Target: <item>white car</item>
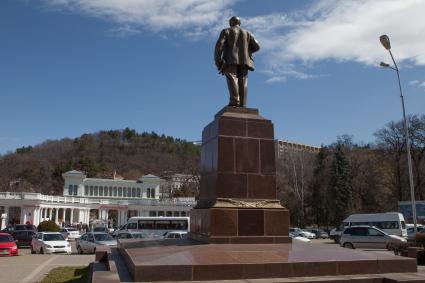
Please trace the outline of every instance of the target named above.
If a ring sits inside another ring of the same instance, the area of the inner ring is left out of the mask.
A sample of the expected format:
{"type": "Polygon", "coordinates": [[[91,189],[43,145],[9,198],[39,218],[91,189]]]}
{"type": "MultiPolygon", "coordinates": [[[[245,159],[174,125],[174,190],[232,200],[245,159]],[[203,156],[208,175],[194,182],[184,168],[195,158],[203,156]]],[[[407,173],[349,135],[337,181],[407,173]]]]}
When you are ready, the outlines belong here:
{"type": "Polygon", "coordinates": [[[186,239],[187,237],[187,232],[179,231],[169,231],[171,232],[166,232],[164,235],[164,239],[186,239]]]}
{"type": "Polygon", "coordinates": [[[295,237],[303,237],[309,239],[314,239],[316,234],[308,232],[303,230],[299,228],[290,228],[290,234],[291,232],[294,236],[295,237]]]}
{"type": "Polygon", "coordinates": [[[394,235],[390,235],[383,231],[375,227],[365,226],[352,226],[344,230],[340,239],[340,246],[342,247],[354,249],[355,248],[373,248],[382,249],[389,248],[392,244],[405,243],[408,241],[404,238],[399,236],[394,235]]]}
{"type": "Polygon", "coordinates": [[[291,232],[290,231],[289,236],[295,241],[307,243],[311,243],[311,240],[301,236],[296,236],[291,232]]]}
{"type": "Polygon", "coordinates": [[[113,238],[108,233],[98,232],[86,232],[88,233],[82,235],[81,237],[76,240],[76,245],[77,251],[79,254],[88,253],[95,253],[98,246],[102,246],[115,247],[117,246],[117,240],[113,238]]]}
{"type": "Polygon", "coordinates": [[[32,240],[31,245],[31,253],[49,254],[54,253],[64,253],[71,254],[71,246],[67,240],[63,237],[61,233],[57,232],[40,232],[35,235],[32,240]]]}
{"type": "Polygon", "coordinates": [[[78,230],[74,228],[70,227],[66,227],[61,229],[61,233],[64,238],[70,240],[74,240],[80,237],[81,236],[78,230]]]}

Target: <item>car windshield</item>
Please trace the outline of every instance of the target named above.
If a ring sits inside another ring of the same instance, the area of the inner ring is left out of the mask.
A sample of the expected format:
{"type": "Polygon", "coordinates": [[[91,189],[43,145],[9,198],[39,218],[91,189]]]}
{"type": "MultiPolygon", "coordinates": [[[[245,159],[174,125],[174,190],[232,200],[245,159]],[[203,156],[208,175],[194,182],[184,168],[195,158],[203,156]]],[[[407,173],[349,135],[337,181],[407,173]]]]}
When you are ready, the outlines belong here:
{"type": "Polygon", "coordinates": [[[13,242],[14,240],[12,236],[8,235],[0,235],[0,242],[13,242]]]}
{"type": "Polygon", "coordinates": [[[94,230],[92,231],[97,232],[103,232],[107,229],[104,227],[96,227],[92,229],[94,230]]]}
{"type": "Polygon", "coordinates": [[[96,241],[109,241],[114,240],[110,235],[106,234],[94,234],[94,237],[96,241]]]}
{"type": "Polygon", "coordinates": [[[60,234],[45,234],[43,240],[46,241],[63,241],[65,240],[63,236],[60,234]]]}
{"type": "Polygon", "coordinates": [[[73,228],[67,228],[65,229],[69,232],[77,231],[77,229],[73,228]]]}

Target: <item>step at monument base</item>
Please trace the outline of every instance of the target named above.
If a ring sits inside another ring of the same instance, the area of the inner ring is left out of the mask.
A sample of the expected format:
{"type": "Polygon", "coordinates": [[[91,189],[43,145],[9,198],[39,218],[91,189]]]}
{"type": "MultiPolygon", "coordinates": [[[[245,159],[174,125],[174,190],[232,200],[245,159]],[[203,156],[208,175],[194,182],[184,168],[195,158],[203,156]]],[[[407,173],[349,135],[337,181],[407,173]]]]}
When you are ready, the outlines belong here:
{"type": "Polygon", "coordinates": [[[383,254],[375,254],[342,248],[335,245],[319,245],[294,242],[289,244],[201,244],[188,240],[160,240],[156,241],[148,241],[121,243],[120,251],[135,282],[174,281],[194,281],[281,278],[357,275],[395,273],[410,273],[418,271],[415,259],[383,254]]]}

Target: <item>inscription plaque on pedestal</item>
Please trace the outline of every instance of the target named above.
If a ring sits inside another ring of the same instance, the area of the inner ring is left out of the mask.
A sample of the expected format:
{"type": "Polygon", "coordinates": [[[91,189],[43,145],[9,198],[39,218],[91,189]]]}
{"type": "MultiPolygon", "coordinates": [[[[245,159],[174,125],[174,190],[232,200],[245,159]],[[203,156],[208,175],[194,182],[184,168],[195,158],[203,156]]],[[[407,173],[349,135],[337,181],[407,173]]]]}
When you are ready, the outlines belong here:
{"type": "Polygon", "coordinates": [[[276,197],[276,176],[274,131],[272,122],[260,116],[257,109],[247,108],[225,107],[216,114],[214,121],[204,128],[202,136],[201,179],[201,189],[199,203],[191,212],[191,229],[190,238],[209,243],[286,243],[292,240],[288,237],[289,229],[289,211],[280,204],[276,197]]]}

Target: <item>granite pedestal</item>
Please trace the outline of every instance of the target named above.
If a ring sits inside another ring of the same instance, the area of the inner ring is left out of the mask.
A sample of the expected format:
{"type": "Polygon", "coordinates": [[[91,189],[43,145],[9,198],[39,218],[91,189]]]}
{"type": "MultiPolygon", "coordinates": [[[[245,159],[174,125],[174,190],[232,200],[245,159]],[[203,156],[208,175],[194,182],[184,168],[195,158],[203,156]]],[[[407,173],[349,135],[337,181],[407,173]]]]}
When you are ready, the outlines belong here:
{"type": "Polygon", "coordinates": [[[276,196],[275,146],[273,125],[271,121],[260,116],[257,109],[225,107],[215,115],[215,119],[204,128],[202,136],[201,181],[200,198],[196,207],[191,212],[191,229],[190,238],[207,243],[231,243],[235,244],[248,243],[287,243],[292,240],[288,237],[289,229],[289,211],[282,206],[276,196]]]}

